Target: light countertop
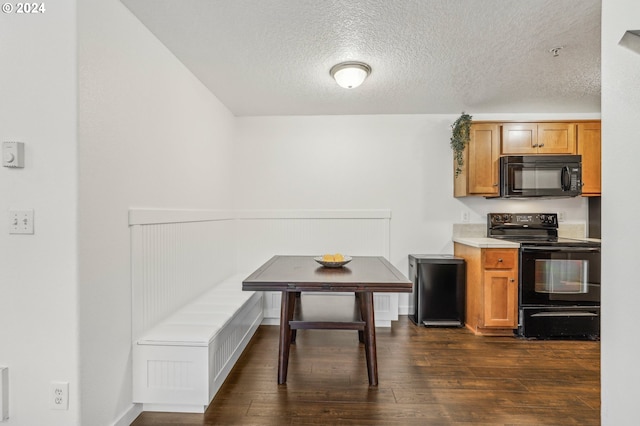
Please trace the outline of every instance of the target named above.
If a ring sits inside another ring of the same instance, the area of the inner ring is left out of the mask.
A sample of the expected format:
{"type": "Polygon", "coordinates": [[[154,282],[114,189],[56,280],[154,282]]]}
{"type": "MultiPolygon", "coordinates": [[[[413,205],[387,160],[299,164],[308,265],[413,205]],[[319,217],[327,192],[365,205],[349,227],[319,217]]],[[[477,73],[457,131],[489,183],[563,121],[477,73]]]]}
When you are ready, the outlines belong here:
{"type": "Polygon", "coordinates": [[[482,237],[453,237],[454,242],[474,247],[481,248],[519,248],[520,244],[516,242],[502,240],[498,239],[482,237]]]}

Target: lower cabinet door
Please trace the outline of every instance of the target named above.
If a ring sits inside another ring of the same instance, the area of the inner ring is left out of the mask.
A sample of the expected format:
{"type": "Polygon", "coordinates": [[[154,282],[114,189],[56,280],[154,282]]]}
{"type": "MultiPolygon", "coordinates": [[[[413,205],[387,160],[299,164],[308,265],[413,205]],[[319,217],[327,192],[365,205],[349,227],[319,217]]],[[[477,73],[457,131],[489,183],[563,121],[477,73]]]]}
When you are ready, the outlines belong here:
{"type": "Polygon", "coordinates": [[[517,328],[517,283],[514,277],[513,271],[485,271],[484,276],[483,298],[484,304],[484,327],[492,327],[517,328]]]}

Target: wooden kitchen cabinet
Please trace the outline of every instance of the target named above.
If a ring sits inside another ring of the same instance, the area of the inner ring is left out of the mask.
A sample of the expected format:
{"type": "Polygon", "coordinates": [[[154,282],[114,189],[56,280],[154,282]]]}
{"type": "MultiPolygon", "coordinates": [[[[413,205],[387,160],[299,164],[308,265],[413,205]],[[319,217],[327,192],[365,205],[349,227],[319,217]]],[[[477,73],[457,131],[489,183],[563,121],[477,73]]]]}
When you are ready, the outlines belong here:
{"type": "Polygon", "coordinates": [[[601,196],[601,122],[587,122],[577,124],[577,153],[582,156],[582,179],[583,183],[582,192],[583,196],[601,196]]]}
{"type": "MultiPolygon", "coordinates": [[[[464,163],[461,174],[454,178],[454,196],[459,197],[471,195],[480,196],[497,196],[499,192],[499,185],[500,127],[498,123],[472,123],[470,131],[470,140],[463,155],[464,163]]],[[[457,166],[454,158],[454,171],[457,166]]]]}
{"type": "Polygon", "coordinates": [[[476,334],[483,335],[501,335],[512,336],[518,325],[518,248],[478,248],[454,242],[454,255],[466,259],[466,307],[465,326],[476,334]]]}
{"type": "MultiPolygon", "coordinates": [[[[454,177],[454,197],[477,196],[494,197],[499,196],[499,182],[500,178],[499,161],[500,157],[506,155],[567,155],[578,154],[582,155],[583,196],[601,196],[601,186],[600,121],[577,121],[573,122],[472,122],[470,132],[470,139],[463,154],[462,172],[454,177]]],[[[458,167],[454,158],[454,170],[458,167]]]]}
{"type": "Polygon", "coordinates": [[[549,123],[505,123],[502,127],[502,132],[501,155],[524,155],[547,154],[576,154],[576,127],[575,123],[563,123],[551,122],[549,123]]]}

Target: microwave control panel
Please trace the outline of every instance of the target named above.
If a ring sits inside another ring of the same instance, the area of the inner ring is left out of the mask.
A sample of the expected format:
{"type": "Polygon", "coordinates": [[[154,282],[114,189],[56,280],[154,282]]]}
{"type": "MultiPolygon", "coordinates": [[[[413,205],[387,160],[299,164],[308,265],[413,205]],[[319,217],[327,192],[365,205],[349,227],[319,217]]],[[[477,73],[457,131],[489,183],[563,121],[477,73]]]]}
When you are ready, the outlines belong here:
{"type": "Polygon", "coordinates": [[[577,191],[579,188],[578,174],[579,170],[580,169],[576,168],[572,170],[570,174],[570,190],[573,191],[577,191]]]}

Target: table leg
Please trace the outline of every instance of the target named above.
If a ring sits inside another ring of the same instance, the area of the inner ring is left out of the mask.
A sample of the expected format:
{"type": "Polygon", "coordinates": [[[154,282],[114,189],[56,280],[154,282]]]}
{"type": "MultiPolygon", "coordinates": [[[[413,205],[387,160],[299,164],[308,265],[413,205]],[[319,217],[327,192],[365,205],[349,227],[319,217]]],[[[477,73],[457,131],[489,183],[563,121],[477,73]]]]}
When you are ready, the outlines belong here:
{"type": "MultiPolygon", "coordinates": [[[[300,307],[301,299],[300,301],[301,295],[301,293],[299,292],[295,292],[295,299],[293,311],[295,312],[295,304],[298,304],[300,307]]],[[[291,342],[292,344],[296,342],[297,332],[297,330],[296,329],[292,329],[291,332],[291,342]]]]}
{"type": "Polygon", "coordinates": [[[371,386],[378,386],[377,361],[377,355],[376,344],[374,311],[373,296],[373,292],[365,292],[360,294],[360,303],[362,315],[365,322],[364,337],[365,352],[366,356],[369,382],[371,386]]]}
{"type": "Polygon", "coordinates": [[[293,318],[293,314],[296,300],[295,293],[283,291],[282,294],[281,304],[280,325],[279,348],[278,380],[278,384],[282,384],[286,383],[290,347],[292,335],[291,334],[290,322],[293,318]]]}
{"type": "MultiPolygon", "coordinates": [[[[355,296],[357,305],[360,311],[360,317],[364,322],[364,318],[362,312],[362,305],[360,295],[362,294],[356,291],[355,296]]],[[[358,330],[358,336],[360,344],[365,342],[364,337],[364,333],[362,330],[358,330]]]]}

